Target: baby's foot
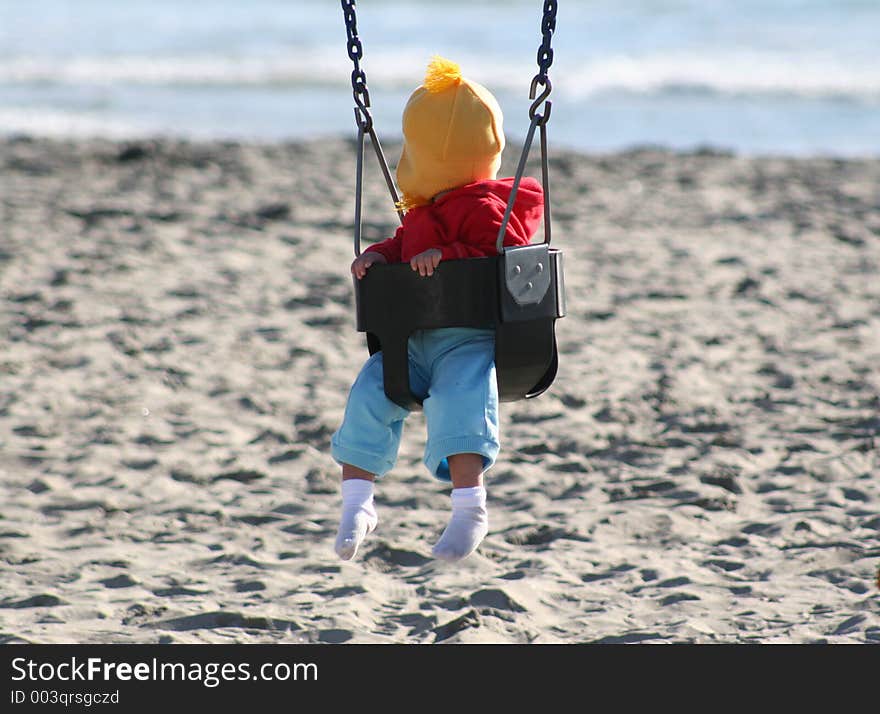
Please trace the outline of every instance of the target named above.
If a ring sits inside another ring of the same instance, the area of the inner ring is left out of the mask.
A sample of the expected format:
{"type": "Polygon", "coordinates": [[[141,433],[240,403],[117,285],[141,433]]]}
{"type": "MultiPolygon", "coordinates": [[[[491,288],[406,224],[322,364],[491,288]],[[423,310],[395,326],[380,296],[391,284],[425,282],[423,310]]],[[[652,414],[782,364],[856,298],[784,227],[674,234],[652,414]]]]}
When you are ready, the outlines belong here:
{"type": "Polygon", "coordinates": [[[342,482],[342,490],[343,500],[341,517],[335,543],[335,550],[339,557],[345,560],[351,560],[355,555],[361,543],[367,535],[375,529],[378,519],[373,500],[373,482],[360,479],[350,479],[342,482]]]}
{"type": "Polygon", "coordinates": [[[374,508],[371,504],[363,507],[343,509],[342,515],[335,543],[335,552],[344,560],[351,560],[357,552],[359,546],[366,536],[375,529],[378,519],[374,508]]]}
{"type": "Polygon", "coordinates": [[[452,489],[452,515],[449,523],[432,551],[435,558],[450,562],[462,559],[472,553],[479,545],[488,532],[488,515],[486,507],[486,493],[483,487],[452,489]]]}

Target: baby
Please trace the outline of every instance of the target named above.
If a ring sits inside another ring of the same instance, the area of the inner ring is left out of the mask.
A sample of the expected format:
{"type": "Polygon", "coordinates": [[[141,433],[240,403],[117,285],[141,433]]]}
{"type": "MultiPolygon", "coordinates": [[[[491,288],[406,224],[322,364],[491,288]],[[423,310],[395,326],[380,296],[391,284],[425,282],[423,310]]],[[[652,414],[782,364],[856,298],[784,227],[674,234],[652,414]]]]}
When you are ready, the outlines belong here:
{"type": "MultiPolygon", "coordinates": [[[[462,78],[458,64],[435,56],[429,66],[424,82],[410,97],[403,113],[403,147],[396,173],[406,215],[394,236],[367,248],[351,265],[351,272],[360,280],[374,263],[408,262],[422,276],[431,276],[441,260],[495,256],[497,239],[513,184],[513,178],[496,179],[505,142],[500,106],[490,92],[478,83],[462,78]]],[[[494,329],[445,328],[417,331],[409,338],[408,349],[411,389],[422,401],[428,433],[423,461],[432,475],[452,484],[450,521],[432,551],[435,558],[453,562],[472,554],[489,531],[483,475],[494,463],[499,451],[498,396],[494,360],[494,329]]],[[[375,529],[378,519],[373,500],[374,481],[389,472],[396,462],[403,424],[409,412],[390,400],[384,392],[381,351],[369,357],[351,388],[342,423],[332,438],[332,456],[342,467],[342,513],[334,549],[343,560],[352,560],[365,536],[375,529]]],[[[536,179],[521,180],[503,244],[509,246],[528,244],[543,217],[543,191],[536,179]]]]}

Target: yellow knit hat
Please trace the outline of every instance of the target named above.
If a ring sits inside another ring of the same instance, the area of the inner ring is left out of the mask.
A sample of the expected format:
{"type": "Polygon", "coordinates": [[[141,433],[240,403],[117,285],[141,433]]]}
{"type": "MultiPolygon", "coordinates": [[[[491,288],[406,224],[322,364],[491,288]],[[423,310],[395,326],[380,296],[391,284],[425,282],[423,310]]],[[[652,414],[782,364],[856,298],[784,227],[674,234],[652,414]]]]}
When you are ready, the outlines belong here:
{"type": "Polygon", "coordinates": [[[429,65],[424,82],[410,97],[404,110],[402,124],[404,143],[397,171],[397,183],[403,195],[402,205],[407,208],[428,203],[439,192],[479,180],[494,179],[498,171],[505,142],[502,112],[494,96],[482,85],[462,77],[459,66],[454,62],[435,56],[429,65]]]}

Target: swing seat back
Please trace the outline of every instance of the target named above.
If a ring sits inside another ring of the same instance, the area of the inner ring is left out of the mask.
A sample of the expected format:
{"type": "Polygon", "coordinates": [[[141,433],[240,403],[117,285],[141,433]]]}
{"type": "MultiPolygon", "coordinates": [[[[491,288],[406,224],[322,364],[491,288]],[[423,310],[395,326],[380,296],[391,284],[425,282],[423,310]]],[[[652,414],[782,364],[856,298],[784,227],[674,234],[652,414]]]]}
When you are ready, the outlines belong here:
{"type": "Polygon", "coordinates": [[[357,330],[366,333],[369,353],[383,352],[384,393],[394,402],[411,411],[421,410],[421,401],[410,389],[407,345],[409,337],[417,330],[450,327],[470,327],[496,330],[495,361],[500,401],[514,401],[538,396],[550,386],[555,378],[558,362],[555,334],[555,320],[565,315],[562,252],[543,244],[506,248],[499,256],[442,261],[431,276],[422,276],[407,263],[373,265],[362,279],[354,278],[357,330]]]}

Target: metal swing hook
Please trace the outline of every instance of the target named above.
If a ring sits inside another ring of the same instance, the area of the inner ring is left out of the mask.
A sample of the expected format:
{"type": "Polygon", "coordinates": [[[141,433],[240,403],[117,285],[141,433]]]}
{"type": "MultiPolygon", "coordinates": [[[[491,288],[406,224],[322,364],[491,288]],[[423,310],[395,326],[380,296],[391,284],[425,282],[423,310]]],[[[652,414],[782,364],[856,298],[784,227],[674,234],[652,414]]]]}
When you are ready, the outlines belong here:
{"type": "Polygon", "coordinates": [[[530,88],[529,98],[534,100],[529,109],[529,118],[536,122],[537,126],[544,126],[549,118],[552,106],[552,102],[548,98],[552,91],[552,84],[548,76],[539,74],[533,78],[530,88]],[[539,84],[543,86],[542,92],[536,99],[537,88],[539,84]],[[538,111],[542,104],[544,105],[544,111],[539,114],[538,111]]]}
{"type": "Polygon", "coordinates": [[[358,68],[352,72],[352,80],[353,96],[355,103],[354,112],[357,126],[367,134],[372,130],[373,120],[369,110],[370,104],[370,97],[366,82],[366,77],[365,73],[362,69],[358,68]]]}

